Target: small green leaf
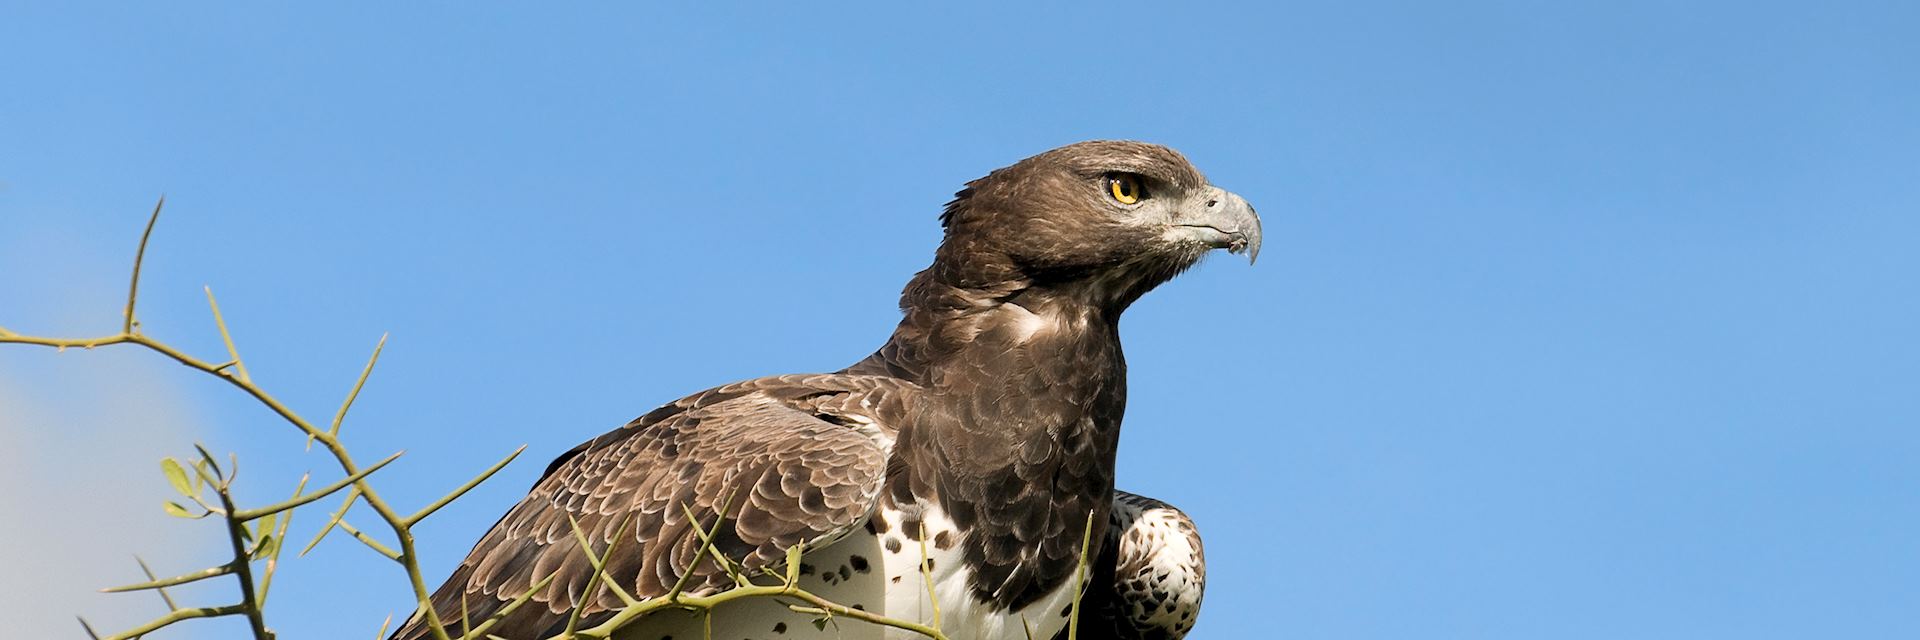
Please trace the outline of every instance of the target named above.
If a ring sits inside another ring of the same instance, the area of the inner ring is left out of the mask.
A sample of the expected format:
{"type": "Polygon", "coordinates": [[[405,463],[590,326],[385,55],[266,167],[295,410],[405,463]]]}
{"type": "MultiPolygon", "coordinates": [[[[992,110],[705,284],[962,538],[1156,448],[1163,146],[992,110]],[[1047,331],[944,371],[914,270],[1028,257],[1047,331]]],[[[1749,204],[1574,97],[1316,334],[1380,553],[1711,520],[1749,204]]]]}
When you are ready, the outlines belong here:
{"type": "Polygon", "coordinates": [[[168,457],[161,461],[162,470],[173,489],[184,496],[191,496],[196,494],[193,485],[183,467],[174,458],[168,457]]]}
{"type": "Polygon", "coordinates": [[[162,504],[165,512],[172,516],[189,519],[198,519],[205,514],[194,514],[190,512],[184,507],[172,501],[167,501],[162,504]]]}
{"type": "Polygon", "coordinates": [[[268,557],[271,553],[273,548],[278,545],[279,539],[272,537],[271,534],[265,534],[260,543],[255,546],[250,559],[259,560],[268,557]]]}
{"type": "Polygon", "coordinates": [[[275,521],[278,513],[265,515],[256,521],[256,529],[255,534],[257,538],[264,538],[274,532],[275,521]]]}

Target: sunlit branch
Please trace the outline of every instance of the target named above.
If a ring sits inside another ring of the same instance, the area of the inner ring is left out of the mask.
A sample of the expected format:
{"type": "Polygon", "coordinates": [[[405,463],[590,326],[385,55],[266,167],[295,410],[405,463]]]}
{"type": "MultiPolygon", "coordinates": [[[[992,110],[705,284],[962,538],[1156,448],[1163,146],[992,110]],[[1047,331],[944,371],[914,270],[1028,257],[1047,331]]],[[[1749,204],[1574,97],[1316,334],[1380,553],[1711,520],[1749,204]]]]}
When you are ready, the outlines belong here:
{"type": "MultiPolygon", "coordinates": [[[[369,476],[398,459],[399,452],[365,467],[357,465],[340,438],[342,423],[376,366],[387,338],[383,335],[331,421],[323,430],[253,382],[210,287],[205,288],[211,314],[228,356],[222,363],[203,360],[141,332],[136,310],[144,256],[165,200],[159,200],[143,229],[132,269],[119,333],[89,338],[31,337],[0,327],[0,344],[38,345],[62,351],[128,344],[139,346],[235,386],[300,432],[310,446],[320,442],[344,476],[312,492],[304,492],[310,476],[303,476],[287,501],[240,509],[231,492],[238,473],[238,458],[230,456],[225,469],[204,446],[194,445],[201,457],[186,467],[171,459],[163,461],[163,471],[175,490],[204,510],[197,514],[168,501],[167,512],[187,518],[221,515],[234,558],[221,566],[162,579],[136,557],[148,581],[105,589],[110,592],[154,590],[168,607],[167,614],[106,638],[112,640],[137,638],[182,621],[239,615],[246,617],[255,640],[271,640],[263,611],[295,510],[345,490],[346,496],[301,554],[307,553],[336,527],[402,567],[417,603],[416,614],[435,640],[498,638],[487,632],[550,585],[557,574],[545,576],[483,622],[470,628],[463,601],[459,636],[452,636],[438,615],[417,560],[412,527],[492,477],[525,450],[524,445],[452,491],[405,515],[393,508],[369,482],[369,476]],[[165,589],[223,576],[234,576],[242,595],[240,603],[211,607],[180,607],[165,589]],[[393,533],[395,542],[390,546],[344,520],[358,499],[363,501],[393,533]],[[210,487],[217,499],[211,504],[201,496],[210,487]],[[256,573],[253,563],[264,561],[264,569],[256,573]]],[[[654,612],[667,609],[692,609],[704,612],[709,625],[715,606],[747,598],[776,598],[798,612],[851,619],[908,631],[937,640],[947,640],[939,629],[937,603],[934,626],[893,619],[829,601],[799,586],[803,544],[789,548],[781,584],[753,584],[741,565],[714,546],[734,494],[722,496],[711,527],[704,527],[689,506],[681,504],[700,543],[698,552],[664,597],[640,599],[621,585],[607,569],[629,522],[622,520],[605,550],[596,554],[587,535],[574,523],[575,539],[594,570],[580,595],[583,601],[604,587],[618,597],[623,606],[594,628],[575,630],[583,612],[577,607],[569,616],[563,637],[606,638],[616,630],[654,612]],[[710,558],[734,581],[735,588],[710,594],[689,595],[684,591],[702,556],[710,558]]],[[[90,637],[101,638],[83,618],[79,621],[90,637]]],[[[392,622],[390,615],[381,628],[383,638],[392,622]]]]}

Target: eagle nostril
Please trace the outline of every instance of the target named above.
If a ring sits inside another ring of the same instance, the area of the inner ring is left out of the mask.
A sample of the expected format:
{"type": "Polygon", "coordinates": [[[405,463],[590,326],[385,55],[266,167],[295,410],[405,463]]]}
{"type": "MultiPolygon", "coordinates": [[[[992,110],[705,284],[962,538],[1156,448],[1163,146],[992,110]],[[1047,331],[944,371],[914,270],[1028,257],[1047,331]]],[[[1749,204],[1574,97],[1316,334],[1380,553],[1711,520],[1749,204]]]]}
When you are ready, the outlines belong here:
{"type": "Polygon", "coordinates": [[[1218,199],[1211,199],[1207,201],[1205,206],[1209,208],[1216,206],[1218,203],[1218,199]]]}

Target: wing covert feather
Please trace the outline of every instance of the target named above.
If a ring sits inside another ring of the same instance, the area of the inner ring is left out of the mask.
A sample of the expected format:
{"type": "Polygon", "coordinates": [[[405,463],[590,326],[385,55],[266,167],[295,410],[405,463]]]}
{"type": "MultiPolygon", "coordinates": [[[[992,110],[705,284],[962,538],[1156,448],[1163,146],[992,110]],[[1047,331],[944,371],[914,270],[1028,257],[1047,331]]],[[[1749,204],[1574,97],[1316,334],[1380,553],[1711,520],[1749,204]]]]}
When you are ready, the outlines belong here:
{"type": "MultiPolygon", "coordinates": [[[[617,534],[621,539],[605,571],[640,599],[664,595],[685,572],[689,593],[712,592],[731,585],[731,579],[709,558],[695,563],[700,544],[686,511],[690,509],[707,529],[724,505],[726,519],[715,538],[715,548],[751,571],[782,563],[786,549],[803,541],[814,547],[832,542],[865,522],[883,485],[889,451],[907,406],[899,380],[869,376],[825,374],[764,378],[720,387],[667,405],[567,453],[482,539],[433,598],[441,619],[457,630],[463,599],[470,619],[477,625],[549,573],[556,578],[529,603],[511,613],[491,632],[506,638],[540,638],[556,633],[571,609],[582,607],[583,625],[612,614],[622,603],[605,585],[587,585],[593,569],[575,541],[571,517],[602,557],[617,534]]],[[[393,637],[410,640],[429,636],[423,620],[415,619],[393,637]]]]}

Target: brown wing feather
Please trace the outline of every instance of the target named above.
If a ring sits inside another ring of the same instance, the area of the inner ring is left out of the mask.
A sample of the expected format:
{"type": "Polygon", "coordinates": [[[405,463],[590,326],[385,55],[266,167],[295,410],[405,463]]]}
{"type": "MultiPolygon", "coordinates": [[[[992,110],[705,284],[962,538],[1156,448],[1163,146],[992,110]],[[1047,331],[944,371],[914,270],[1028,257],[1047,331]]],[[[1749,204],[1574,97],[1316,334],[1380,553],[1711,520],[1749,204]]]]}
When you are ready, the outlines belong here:
{"type": "MultiPolygon", "coordinates": [[[[712,389],[661,408],[567,453],[481,540],[432,600],[441,620],[457,630],[464,600],[468,619],[478,625],[550,573],[555,578],[527,604],[507,615],[490,633],[513,639],[546,637],[558,632],[572,608],[582,607],[583,625],[606,617],[622,603],[603,584],[587,588],[593,570],[575,540],[570,519],[586,534],[600,556],[618,533],[619,545],[608,559],[606,572],[637,598],[662,596],[686,572],[689,593],[711,592],[732,584],[723,570],[710,560],[695,562],[700,544],[685,511],[689,508],[707,528],[724,503],[727,510],[714,547],[752,571],[782,562],[786,549],[803,541],[815,546],[836,540],[864,522],[881,487],[895,425],[905,423],[905,387],[898,380],[858,375],[816,375],[763,378],[712,389]]],[[[425,621],[418,616],[393,636],[399,640],[429,637],[425,621]]]]}

